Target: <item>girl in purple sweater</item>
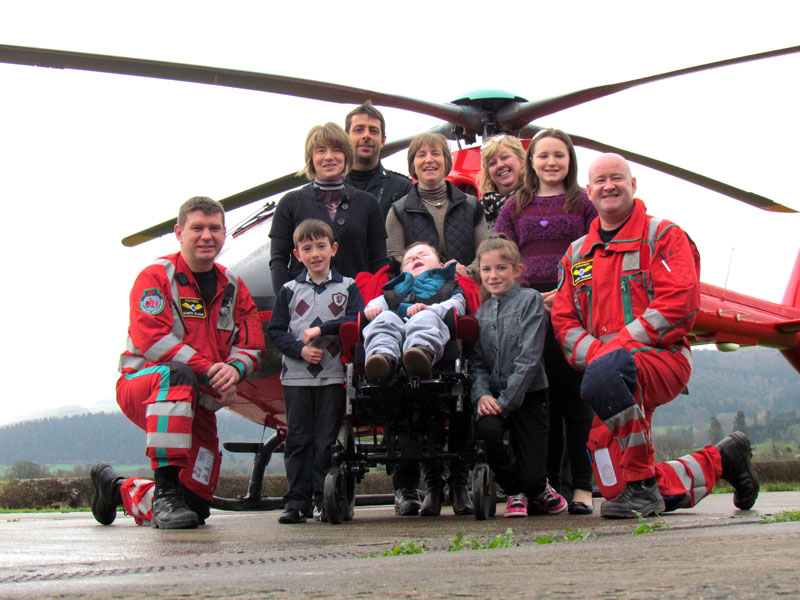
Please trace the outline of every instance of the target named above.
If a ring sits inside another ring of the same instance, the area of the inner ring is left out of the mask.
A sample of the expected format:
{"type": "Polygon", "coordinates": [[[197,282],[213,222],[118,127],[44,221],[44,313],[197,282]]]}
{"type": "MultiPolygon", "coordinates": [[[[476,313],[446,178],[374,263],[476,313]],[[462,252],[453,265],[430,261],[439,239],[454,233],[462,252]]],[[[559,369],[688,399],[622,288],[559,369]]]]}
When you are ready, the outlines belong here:
{"type": "MultiPolygon", "coordinates": [[[[577,161],[573,143],[563,131],[547,129],[540,132],[532,141],[526,153],[523,186],[502,208],[495,223],[495,232],[505,234],[519,246],[524,269],[519,285],[534,288],[541,293],[549,314],[558,280],[558,263],[571,242],[586,234],[597,213],[586,193],[577,184],[577,161]]],[[[586,448],[593,412],[580,395],[581,374],[569,368],[549,326],[544,355],[551,400],[548,460],[548,475],[551,483],[560,493],[568,492],[561,483],[565,435],[571,473],[573,494],[568,510],[573,514],[589,514],[593,511],[591,478],[592,472],[586,448]]]]}

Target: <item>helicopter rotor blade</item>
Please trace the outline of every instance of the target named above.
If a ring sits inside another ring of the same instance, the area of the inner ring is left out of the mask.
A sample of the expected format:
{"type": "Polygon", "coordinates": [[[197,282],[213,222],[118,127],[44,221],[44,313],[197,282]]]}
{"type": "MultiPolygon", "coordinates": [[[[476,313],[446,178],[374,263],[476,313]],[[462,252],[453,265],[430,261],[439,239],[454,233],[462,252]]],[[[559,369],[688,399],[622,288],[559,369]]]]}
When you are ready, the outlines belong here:
{"type": "MultiPolygon", "coordinates": [[[[298,187],[307,181],[305,177],[296,173],[291,173],[220,200],[226,212],[288,190],[298,187]]],[[[144,243],[173,232],[177,219],[173,218],[126,237],[122,240],[123,246],[132,247],[144,243]]]]}
{"type": "Polygon", "coordinates": [[[498,110],[497,121],[519,129],[535,119],[634,87],[661,80],[720,67],[739,64],[779,56],[792,54],[800,52],[800,46],[786,48],[739,57],[676,70],[641,78],[618,83],[593,87],[548,99],[521,103],[511,103],[498,110]]]}
{"type": "MultiPolygon", "coordinates": [[[[229,211],[303,185],[306,181],[305,176],[295,173],[291,173],[220,200],[225,210],[229,211]]],[[[121,243],[129,248],[144,243],[173,232],[176,219],[170,219],[124,238],[121,243]]],[[[410,136],[385,144],[381,151],[381,157],[385,158],[408,147],[415,136],[410,136]]],[[[441,133],[450,139],[457,139],[458,133],[458,127],[450,123],[444,123],[430,129],[430,133],[441,133]]]]}
{"type": "MultiPolygon", "coordinates": [[[[385,144],[380,153],[381,158],[385,158],[409,147],[414,138],[418,135],[405,137],[385,144]]],[[[440,133],[450,140],[457,140],[460,136],[460,128],[456,125],[452,123],[444,123],[428,130],[428,133],[440,133]]]]}
{"type": "MultiPolygon", "coordinates": [[[[795,213],[799,211],[775,202],[769,198],[747,191],[668,163],[640,154],[609,145],[583,136],[568,134],[574,145],[601,152],[609,152],[619,154],[635,163],[640,164],[713,191],[766,211],[786,213],[795,213]]],[[[543,128],[536,126],[527,126],[520,132],[523,137],[532,137],[543,128]]]]}
{"type": "Polygon", "coordinates": [[[436,103],[337,84],[277,75],[188,64],[18,46],[0,45],[0,62],[22,65],[72,69],[155,78],[268,92],[345,104],[360,104],[369,100],[375,105],[412,111],[453,122],[467,129],[475,130],[479,127],[481,116],[475,109],[469,111],[457,105],[436,103]]]}

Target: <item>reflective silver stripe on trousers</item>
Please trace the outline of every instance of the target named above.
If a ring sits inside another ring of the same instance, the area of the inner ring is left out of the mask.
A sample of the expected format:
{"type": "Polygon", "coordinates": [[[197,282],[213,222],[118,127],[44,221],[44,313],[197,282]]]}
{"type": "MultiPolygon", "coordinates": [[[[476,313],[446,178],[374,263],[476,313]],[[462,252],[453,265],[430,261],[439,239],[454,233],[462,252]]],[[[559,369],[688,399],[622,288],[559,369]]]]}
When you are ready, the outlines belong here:
{"type": "Polygon", "coordinates": [[[131,515],[142,520],[147,520],[146,515],[151,509],[154,490],[154,486],[150,480],[135,478],[133,484],[133,488],[129,487],[128,492],[131,508],[131,515]],[[151,485],[150,489],[142,496],[138,504],[134,503],[133,500],[140,488],[145,485],[151,485]]]}
{"type": "Polygon", "coordinates": [[[195,414],[191,402],[180,401],[176,402],[170,401],[161,401],[146,405],[146,416],[155,416],[182,417],[193,418],[195,414]]]}
{"type": "MultiPolygon", "coordinates": [[[[607,419],[604,422],[611,432],[619,432],[629,423],[644,419],[644,414],[638,405],[632,403],[632,405],[607,419]]],[[[643,430],[642,432],[633,432],[625,437],[621,437],[614,433],[616,438],[623,452],[629,447],[639,446],[647,443],[643,430]]]]}
{"type": "Polygon", "coordinates": [[[191,434],[165,433],[157,432],[147,433],[146,440],[146,447],[151,448],[182,449],[187,449],[191,448],[191,444],[192,438],[191,434]]]}
{"type": "Polygon", "coordinates": [[[147,520],[147,514],[152,511],[152,506],[154,494],[155,486],[153,486],[144,494],[140,502],[135,507],[136,511],[140,513],[137,516],[142,520],[147,520]]]}
{"type": "Polygon", "coordinates": [[[705,488],[707,483],[706,479],[700,464],[698,462],[692,455],[686,455],[678,460],[683,461],[691,472],[693,479],[695,488],[700,487],[705,488]]]}
{"type": "Polygon", "coordinates": [[[677,460],[673,460],[663,463],[667,465],[672,468],[672,469],[680,480],[685,490],[688,492],[692,489],[692,480],[687,470],[682,463],[677,460]]]}
{"type": "Polygon", "coordinates": [[[618,442],[622,450],[624,451],[628,448],[645,445],[647,444],[647,441],[644,432],[635,432],[630,434],[624,438],[620,437],[615,438],[618,442]]]}
{"type": "Polygon", "coordinates": [[[690,493],[692,497],[692,504],[694,505],[707,495],[707,491],[706,487],[707,483],[702,467],[692,455],[687,455],[666,463],[672,468],[681,481],[687,493],[690,493]]]}

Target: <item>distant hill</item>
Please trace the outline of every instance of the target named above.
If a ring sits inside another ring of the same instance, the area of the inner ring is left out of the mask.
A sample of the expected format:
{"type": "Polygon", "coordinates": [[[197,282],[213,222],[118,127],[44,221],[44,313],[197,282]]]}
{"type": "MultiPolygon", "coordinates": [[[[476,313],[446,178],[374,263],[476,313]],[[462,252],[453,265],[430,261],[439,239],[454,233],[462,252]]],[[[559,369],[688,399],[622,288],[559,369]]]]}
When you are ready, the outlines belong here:
{"type": "MultiPolygon", "coordinates": [[[[759,348],[745,348],[733,353],[725,353],[709,350],[694,351],[694,371],[689,386],[689,393],[656,410],[654,422],[656,426],[693,427],[699,433],[707,430],[711,416],[718,416],[727,432],[736,412],[743,410],[749,425],[757,414],[762,423],[767,413],[777,414],[800,409],[800,376],[777,351],[759,348]]],[[[0,428],[0,466],[9,466],[21,461],[29,461],[49,465],[63,464],[84,465],[103,460],[119,465],[144,464],[144,434],[117,411],[104,412],[22,422],[0,428]]],[[[222,441],[261,441],[262,427],[226,411],[219,411],[218,416],[219,436],[222,441]]],[[[252,455],[231,455],[226,453],[224,466],[237,465],[246,471],[252,461],[252,455]]],[[[273,468],[280,468],[279,461],[273,461],[273,468]]],[[[269,431],[263,434],[263,440],[273,432],[269,431]]],[[[767,437],[779,437],[772,431],[767,437]]],[[[790,420],[788,426],[798,422],[790,420]]]]}
{"type": "Polygon", "coordinates": [[[662,425],[707,427],[711,416],[733,415],[740,410],[744,411],[748,424],[757,415],[763,415],[768,411],[777,413],[800,409],[800,374],[775,350],[755,347],[741,349],[730,354],[711,350],[694,350],[693,355],[693,373],[688,386],[689,394],[680,396],[668,404],[658,408],[655,414],[656,423],[662,425]]]}
{"type": "MultiPolygon", "coordinates": [[[[30,461],[47,465],[85,465],[104,460],[113,464],[124,465],[146,464],[148,460],[144,455],[145,433],[130,423],[120,411],[112,412],[76,415],[58,418],[54,417],[0,427],[0,465],[9,466],[21,461],[30,461]]],[[[272,430],[263,431],[261,426],[223,410],[218,413],[218,433],[221,441],[235,441],[258,442],[272,434],[272,430]]],[[[252,455],[238,455],[246,462],[252,463],[252,455]]]]}

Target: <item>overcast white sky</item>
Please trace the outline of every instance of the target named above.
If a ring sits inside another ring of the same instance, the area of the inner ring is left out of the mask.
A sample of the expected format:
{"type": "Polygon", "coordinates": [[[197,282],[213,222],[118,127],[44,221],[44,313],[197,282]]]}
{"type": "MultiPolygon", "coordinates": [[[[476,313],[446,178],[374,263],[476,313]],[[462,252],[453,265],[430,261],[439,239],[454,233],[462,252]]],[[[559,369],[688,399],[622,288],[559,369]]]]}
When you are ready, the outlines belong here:
{"type": "MultiPolygon", "coordinates": [[[[170,238],[128,250],[119,243],[123,236],[174,216],[180,203],[195,194],[223,197],[301,167],[305,134],[312,125],[332,120],[340,122],[351,107],[254,92],[101,74],[1,65],[0,196],[4,210],[6,270],[0,309],[3,319],[1,424],[49,407],[72,404],[88,406],[113,398],[117,361],[127,333],[127,296],[136,273],[153,258],[177,248],[170,238]]],[[[731,57],[795,45],[800,9],[795,2],[601,2],[573,3],[511,2],[316,2],[27,2],[0,4],[0,43],[155,59],[298,76],[445,102],[477,88],[501,88],[535,99],[731,57]]],[[[538,122],[678,164],[800,209],[796,180],[800,127],[797,79],[800,55],[658,82],[550,116],[538,122]]],[[[723,286],[733,251],[729,288],[779,302],[798,251],[800,216],[769,214],[634,165],[640,193],[652,213],[679,222],[697,242],[703,258],[703,281],[723,286]]],[[[386,109],[389,139],[406,136],[437,124],[436,119],[386,109]]],[[[581,183],[594,152],[580,151],[581,183]]],[[[406,171],[404,152],[387,162],[395,170],[406,171]]],[[[231,226],[255,210],[256,205],[228,216],[231,226]]]]}

